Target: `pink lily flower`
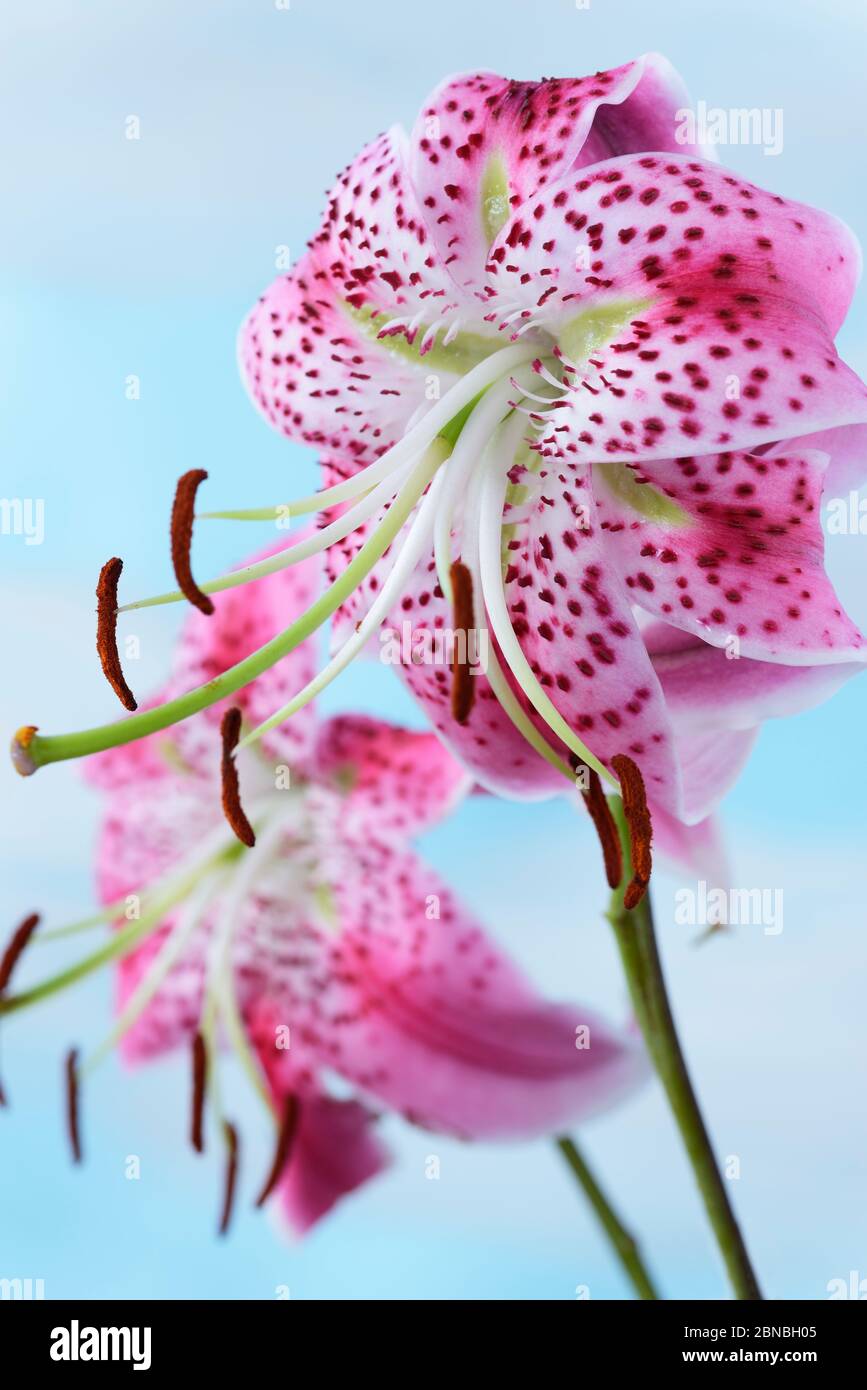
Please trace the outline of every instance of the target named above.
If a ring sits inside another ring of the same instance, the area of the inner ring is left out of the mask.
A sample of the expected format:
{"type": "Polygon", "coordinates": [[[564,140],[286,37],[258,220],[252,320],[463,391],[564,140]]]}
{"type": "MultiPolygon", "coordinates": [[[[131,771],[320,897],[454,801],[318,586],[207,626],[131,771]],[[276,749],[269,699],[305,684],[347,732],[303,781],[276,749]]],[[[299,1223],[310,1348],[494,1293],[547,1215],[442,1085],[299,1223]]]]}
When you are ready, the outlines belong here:
{"type": "Polygon", "coordinates": [[[860,265],[857,243],[837,219],[747,184],[677,137],[685,90],[666,60],[652,55],[593,77],[521,83],[482,72],[446,81],[425,103],[410,137],[396,127],[367,147],[336,182],[320,229],[300,263],[267,290],[241,329],[239,359],[251,395],[272,426],[323,451],[325,490],[288,505],[293,514],[324,513],[322,530],[261,564],[205,584],[199,598],[325,551],[332,585],[306,616],[251,661],[121,725],[51,739],[25,726],[13,749],[19,771],[112,745],[176,723],[257,677],[299,637],[335,614],[338,649],[328,665],[244,735],[244,747],[287,723],[385,629],[436,638],[475,635],[485,659],[398,660],[401,674],[444,741],[482,785],[513,796],[549,795],[582,762],[612,783],[611,759],[620,753],[639,763],[654,809],[677,822],[698,824],[718,802],[778,681],[791,709],[804,707],[862,666],[867,648],[825,575],[819,512],[826,476],[852,483],[867,457],[867,389],[837,355],[833,341],[851,300],[860,265]],[[643,632],[653,620],[697,639],[678,659],[678,691],[708,644],[733,658],[718,673],[742,703],[746,684],[758,697],[719,741],[710,716],[702,730],[685,735],[643,632]],[[735,666],[768,666],[744,682],[735,666]]]}
{"type": "MultiPolygon", "coordinates": [[[[74,1073],[84,1079],[115,1043],[133,1064],[190,1044],[207,1049],[209,1073],[216,1073],[220,1035],[232,1043],[279,1120],[282,1160],[272,1182],[294,1227],[305,1230],[337,1201],[383,1168],[388,1155],[372,1124],[379,1108],[394,1110],[426,1128],[468,1139],[520,1138],[550,1133],[605,1108],[630,1091],[647,1071],[641,1045],[578,1005],[545,1002],[468,910],[410,846],[411,839],[448,814],[468,791],[471,779],[432,733],[411,732],[365,716],[341,715],[319,722],[311,706],[237,758],[237,773],[256,845],[243,851],[220,813],[221,711],[211,709],[173,731],[98,755],[86,764],[87,777],[108,796],[98,849],[98,886],[106,920],[117,921],[118,1019],[109,1037],[74,1073]],[[335,1073],[354,1091],[353,1099],[335,1098],[328,1083],[335,1073]],[[580,1028],[590,1028],[590,1048],[575,1042],[580,1028]]],[[[251,594],[225,594],[211,618],[192,611],[180,638],[170,690],[210,676],[248,653],[312,600],[320,566],[310,562],[255,582],[251,594]]],[[[252,722],[315,672],[313,644],[308,641],[245,690],[238,703],[245,721],[252,722]]],[[[51,981],[23,996],[36,999],[58,987],[51,981]]]]}
{"type": "MultiPolygon", "coordinates": [[[[253,400],[276,429],[324,450],[325,500],[347,509],[325,529],[343,534],[328,550],[329,571],[336,582],[384,524],[395,501],[427,487],[402,540],[360,578],[339,609],[337,634],[353,652],[380,622],[429,634],[453,627],[453,561],[465,566],[477,627],[488,638],[490,665],[474,675],[472,709],[456,719],[449,675],[441,664],[401,662],[401,672],[442,736],[480,782],[515,796],[548,792],[569,752],[603,772],[619,750],[639,761],[654,804],[680,821],[701,818],[663,688],[641,635],[642,612],[747,660],[776,665],[757,684],[791,686],[788,669],[835,666],[830,686],[861,667],[866,647],[825,575],[819,501],[829,468],[848,480],[864,462],[867,389],[838,357],[832,342],[852,298],[861,259],[852,234],[833,217],[758,189],[677,141],[675,111],[686,103],[682,86],[665,61],[652,56],[592,78],[518,84],[485,72],[447,81],[426,101],[410,138],[397,128],[365,148],[336,183],[321,227],[298,266],[266,291],[241,330],[241,366],[253,400]]],[[[707,779],[700,794],[712,806],[721,788],[707,779]]],[[[794,682],[812,699],[823,680],[794,682]]]]}

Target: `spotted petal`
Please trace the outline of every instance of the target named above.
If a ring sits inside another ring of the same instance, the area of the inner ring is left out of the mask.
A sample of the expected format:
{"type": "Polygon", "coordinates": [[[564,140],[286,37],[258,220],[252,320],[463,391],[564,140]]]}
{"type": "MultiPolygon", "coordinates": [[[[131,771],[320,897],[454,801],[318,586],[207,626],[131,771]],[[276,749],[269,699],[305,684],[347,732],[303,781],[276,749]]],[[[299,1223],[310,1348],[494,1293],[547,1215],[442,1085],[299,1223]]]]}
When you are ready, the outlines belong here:
{"type": "Polygon", "coordinates": [[[574,168],[631,151],[665,150],[694,151],[678,143],[676,111],[686,105],[686,90],[672,66],[660,55],[650,54],[615,69],[580,78],[513,81],[484,70],[445,80],[423,105],[412,136],[411,172],[441,257],[459,284],[476,290],[481,280],[489,246],[512,210],[574,168]]]}
{"type": "MultiPolygon", "coordinates": [[[[437,646],[437,635],[451,628],[453,615],[438,583],[432,556],[421,563],[405,585],[402,598],[384,625],[378,650],[381,659],[390,659],[394,650],[394,668],[418,702],[443,743],[462,766],[490,791],[518,799],[537,799],[562,791],[564,777],[533,751],[499,703],[481,666],[474,669],[474,705],[464,726],[456,723],[451,710],[451,672],[445,647],[437,646]]],[[[336,616],[335,629],[337,644],[346,639],[373,602],[382,576],[378,567],[347,601],[336,616]]],[[[345,545],[330,549],[327,560],[332,578],[341,572],[357,547],[351,536],[345,545]]],[[[564,756],[569,752],[550,739],[551,745],[564,756]]]]}
{"type": "Polygon", "coordinates": [[[689,448],[748,448],[808,432],[867,421],[867,389],[837,356],[832,339],[846,314],[860,270],[860,250],[848,229],[830,216],[770,194],[705,161],[648,155],[618,158],[569,176],[516,214],[490,251],[491,313],[498,320],[508,311],[515,327],[535,320],[556,336],[565,358],[575,366],[570,410],[554,415],[547,443],[552,453],[584,460],[639,460],[670,457],[689,448]],[[515,303],[524,305],[524,320],[515,320],[515,303]]]}
{"type": "Polygon", "coordinates": [[[644,1057],[633,1040],[610,1029],[582,1006],[545,1003],[442,883],[414,855],[372,839],[349,846],[331,884],[342,933],[324,944],[314,993],[296,991],[285,1010],[319,1058],[358,1087],[424,1126],[470,1138],[517,1137],[551,1132],[556,1126],[582,1119],[626,1093],[644,1075],[644,1057]],[[589,1028],[590,1048],[576,1046],[576,1028],[589,1028]]]}
{"type": "Polygon", "coordinates": [[[680,787],[669,718],[661,690],[621,582],[607,561],[604,533],[594,524],[592,497],[586,475],[570,465],[542,477],[542,496],[530,519],[507,544],[506,593],[513,629],[539,682],[561,715],[595,755],[606,763],[617,753],[627,753],[640,764],[652,799],[676,813],[680,803],[680,787]]]}
{"type": "Polygon", "coordinates": [[[371,827],[379,837],[409,838],[423,832],[448,815],[469,791],[473,780],[433,734],[400,728],[364,715],[340,715],[326,722],[320,730],[317,775],[342,790],[341,820],[344,833],[364,835],[371,827]]]}
{"type": "Polygon", "coordinates": [[[293,438],[336,453],[358,465],[371,461],[403,434],[407,421],[429,398],[430,373],[436,373],[441,390],[499,344],[466,337],[447,349],[432,329],[456,305],[457,290],[429,238],[425,217],[406,172],[405,137],[396,129],[366,147],[335,184],[320,231],[295,269],[270,285],[241,328],[238,357],[245,382],[254,402],[273,426],[293,438]]]}
{"type": "Polygon", "coordinates": [[[602,464],[594,469],[594,488],[609,555],[619,568],[633,600],[653,615],[692,632],[714,645],[725,645],[744,656],[800,664],[859,660],[865,651],[865,641],[844,611],[824,568],[820,502],[828,456],[814,451],[774,452],[765,455],[730,453],[649,463],[634,469],[602,464]]]}

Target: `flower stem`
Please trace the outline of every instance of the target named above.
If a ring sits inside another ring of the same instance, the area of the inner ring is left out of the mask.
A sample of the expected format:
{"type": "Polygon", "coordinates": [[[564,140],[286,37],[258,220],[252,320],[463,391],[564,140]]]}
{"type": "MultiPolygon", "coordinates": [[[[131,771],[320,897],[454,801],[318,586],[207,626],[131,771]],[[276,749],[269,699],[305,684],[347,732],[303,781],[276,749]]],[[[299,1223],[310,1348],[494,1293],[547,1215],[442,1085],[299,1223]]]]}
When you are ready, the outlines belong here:
{"type": "MultiPolygon", "coordinates": [[[[760,1300],[762,1296],[712,1145],[690,1077],[674,1023],[657,945],[649,894],[631,912],[624,907],[623,894],[630,875],[624,873],[622,885],[613,892],[608,914],[618,944],[636,1017],[682,1138],[715,1237],[737,1300],[760,1300]]],[[[624,863],[630,863],[630,845],[620,797],[612,797],[608,800],[618,825],[624,850],[624,863]]]]}
{"type": "Polygon", "coordinates": [[[640,1249],[635,1239],[621,1221],[587,1163],[572,1139],[567,1136],[561,1136],[554,1140],[582,1189],[608,1238],[637,1296],[643,1300],[657,1300],[659,1296],[651,1276],[644,1263],[640,1249]]]}

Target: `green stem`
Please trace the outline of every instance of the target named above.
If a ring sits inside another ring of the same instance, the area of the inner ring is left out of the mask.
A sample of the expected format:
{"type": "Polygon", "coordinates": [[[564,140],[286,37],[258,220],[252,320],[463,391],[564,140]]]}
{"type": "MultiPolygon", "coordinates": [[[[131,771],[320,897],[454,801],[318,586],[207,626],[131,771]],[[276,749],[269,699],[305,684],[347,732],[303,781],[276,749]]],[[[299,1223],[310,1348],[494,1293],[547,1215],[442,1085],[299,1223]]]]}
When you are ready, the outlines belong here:
{"type": "Polygon", "coordinates": [[[340,576],[296,622],[251,655],[207,683],[167,703],[104,726],[62,735],[43,737],[37,733],[23,741],[21,730],[13,743],[13,759],[18,770],[28,774],[49,763],[77,758],[132,742],[184,720],[249,684],[312,634],[342,605],[387,550],[449,451],[447,443],[435,441],[382,522],[340,576]]]}
{"type": "MultiPolygon", "coordinates": [[[[613,928],[627,979],[633,1007],[651,1057],[665,1091],[683,1142],[736,1299],[741,1300],[760,1300],[762,1296],[697,1099],[684,1058],[671,1009],[657,945],[649,894],[630,912],[624,907],[623,896],[629,876],[627,872],[620,887],[613,892],[608,916],[613,928]]],[[[608,798],[620,832],[625,864],[630,863],[630,844],[620,797],[608,798]]]]}
{"type": "Polygon", "coordinates": [[[643,1300],[657,1300],[659,1296],[651,1276],[644,1263],[638,1244],[627,1228],[623,1224],[573,1140],[565,1135],[556,1139],[556,1144],[584,1192],[611,1244],[637,1296],[643,1300]]]}
{"type": "Polygon", "coordinates": [[[152,902],[148,902],[142,916],[125,927],[114,932],[106,943],[64,970],[17,994],[0,998],[0,1016],[16,1012],[53,995],[95,972],[104,965],[128,955],[161,920],[169,910],[184,898],[210,867],[223,861],[229,862],[238,856],[242,847],[237,842],[192,867],[189,871],[174,879],[170,879],[152,902]]]}

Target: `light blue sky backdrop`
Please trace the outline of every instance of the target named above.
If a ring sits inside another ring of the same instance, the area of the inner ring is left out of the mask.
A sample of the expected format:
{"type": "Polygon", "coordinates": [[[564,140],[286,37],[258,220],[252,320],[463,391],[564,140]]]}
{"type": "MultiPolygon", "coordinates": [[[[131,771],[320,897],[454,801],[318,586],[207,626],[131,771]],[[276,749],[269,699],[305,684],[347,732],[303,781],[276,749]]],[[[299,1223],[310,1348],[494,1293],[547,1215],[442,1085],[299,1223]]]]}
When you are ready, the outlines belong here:
{"type": "MultiPolygon", "coordinates": [[[[269,502],[316,481],[313,455],[271,434],[247,403],[236,377],[233,339],[242,314],[273,275],[276,245],[300,249],[316,225],[330,180],[364,141],[395,121],[410,122],[427,91],[447,72],[483,65],[520,77],[582,74],[657,48],[668,55],[708,105],[783,108],[784,151],[773,159],[750,147],[721,150],[723,160],[758,183],[837,212],[867,237],[863,149],[867,14],[859,0],[729,0],[686,5],[675,0],[593,0],[587,11],[566,0],[454,0],[413,6],[402,0],[294,0],[286,12],[266,0],[153,0],[146,5],[42,3],[4,8],[0,100],[5,211],[0,223],[2,495],[45,498],[45,544],[0,537],[3,638],[2,726],[72,727],[116,714],[93,653],[93,579],[108,553],[124,555],[129,593],[166,587],[166,519],[176,475],[195,464],[210,470],[209,497],[230,506],[269,502]],[[141,141],[123,139],[127,115],[141,118],[141,141]],[[141,400],[124,399],[124,378],[141,377],[141,400]]],[[[393,1172],[354,1199],[301,1246],[245,1211],[230,1244],[212,1238],[218,1179],[187,1153],[187,1066],[170,1063],[130,1077],[110,1065],[87,1094],[88,1166],[70,1172],[60,1121],[59,1058],[68,1041],[98,1037],[108,1008],[108,980],[100,981],[3,1029],[3,1067],[16,1104],[0,1118],[0,1276],[45,1278],[48,1296],[269,1298],[284,1283],[296,1298],[571,1298],[582,1283],[598,1298],[626,1292],[609,1255],[549,1146],[471,1149],[387,1124],[400,1156],[393,1172]],[[126,1154],[142,1156],[141,1181],[123,1179],[126,1154]],[[441,1155],[441,1181],[424,1179],[424,1158],[441,1155]]],[[[741,1157],[735,1196],[770,1294],[821,1298],[829,1279],[867,1272],[865,1053],[864,684],[853,683],[824,709],[768,728],[725,813],[738,882],[785,889],[785,931],[772,938],[751,927],[699,949],[674,921],[674,880],[659,878],[657,912],[679,1016],[720,1154],[741,1157]]],[[[567,806],[520,807],[483,800],[428,837],[427,852],[546,987],[625,1013],[624,993],[603,920],[597,848],[567,806]]],[[[718,1298],[724,1288],[662,1099],[651,1085],[636,1101],[588,1129],[585,1145],[642,1236],[667,1293],[718,1298]]],[[[60,923],[91,902],[90,857],[98,807],[72,767],[55,767],[24,785],[2,768],[3,920],[10,924],[36,903],[60,923]]],[[[413,720],[417,716],[389,673],[379,666],[354,672],[327,701],[413,720]]],[[[176,615],[161,609],[141,617],[136,689],[157,685],[164,672],[176,615]]],[[[851,613],[867,623],[864,538],[837,538],[828,560],[851,613]]],[[[195,538],[201,574],[232,562],[256,543],[254,532],[217,524],[195,538]]],[[[867,302],[863,288],[840,343],[855,367],[867,372],[867,302]]],[[[34,950],[21,975],[45,968],[34,950]]]]}

